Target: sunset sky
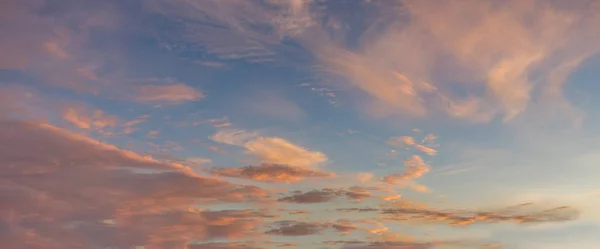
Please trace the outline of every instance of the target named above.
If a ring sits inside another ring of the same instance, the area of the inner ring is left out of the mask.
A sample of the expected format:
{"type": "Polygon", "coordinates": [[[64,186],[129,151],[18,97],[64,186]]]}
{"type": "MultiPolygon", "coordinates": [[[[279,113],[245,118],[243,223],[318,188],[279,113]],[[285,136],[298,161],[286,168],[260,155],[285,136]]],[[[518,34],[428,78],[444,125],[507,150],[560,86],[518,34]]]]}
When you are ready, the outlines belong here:
{"type": "Polygon", "coordinates": [[[597,0],[87,0],[1,0],[0,5],[0,249],[278,249],[596,249],[600,246],[600,4],[597,0]]]}

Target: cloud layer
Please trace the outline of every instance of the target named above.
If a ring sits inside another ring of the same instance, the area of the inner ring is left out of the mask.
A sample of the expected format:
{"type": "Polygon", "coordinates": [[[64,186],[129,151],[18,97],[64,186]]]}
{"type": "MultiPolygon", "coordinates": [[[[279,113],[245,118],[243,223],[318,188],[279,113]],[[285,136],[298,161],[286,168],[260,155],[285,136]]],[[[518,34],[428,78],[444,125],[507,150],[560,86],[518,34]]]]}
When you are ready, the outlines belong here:
{"type": "Polygon", "coordinates": [[[190,206],[196,203],[225,202],[244,202],[252,199],[265,197],[267,192],[257,187],[238,185],[216,179],[197,176],[181,165],[165,163],[141,156],[133,152],[121,150],[113,146],[45,124],[17,121],[4,121],[1,125],[2,151],[0,159],[3,163],[1,171],[4,238],[1,244],[17,248],[62,248],[80,245],[124,248],[137,245],[148,245],[154,248],[169,248],[186,245],[192,238],[212,238],[240,236],[259,223],[265,215],[248,210],[228,211],[189,210],[190,206]]]}
{"type": "Polygon", "coordinates": [[[593,194],[597,189],[597,104],[594,96],[600,45],[600,2],[556,0],[454,1],[416,0],[263,0],[161,0],[125,1],[7,0],[0,2],[0,144],[0,248],[19,249],[142,249],[401,248],[405,249],[502,248],[540,249],[549,241],[557,247],[584,248],[600,243],[597,237],[600,201],[593,194]]]}

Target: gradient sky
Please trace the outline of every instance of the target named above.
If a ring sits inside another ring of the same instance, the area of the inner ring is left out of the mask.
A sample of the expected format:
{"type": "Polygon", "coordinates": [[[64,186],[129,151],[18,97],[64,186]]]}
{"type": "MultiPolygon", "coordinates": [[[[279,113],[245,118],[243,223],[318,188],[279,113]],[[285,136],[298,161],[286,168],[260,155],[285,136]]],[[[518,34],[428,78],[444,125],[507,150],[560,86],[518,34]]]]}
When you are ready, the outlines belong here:
{"type": "Polygon", "coordinates": [[[259,248],[354,249],[444,249],[457,248],[556,249],[595,249],[600,247],[600,151],[600,0],[466,0],[462,1],[398,0],[5,0],[0,1],[0,245],[2,249],[255,249],[259,248]]]}

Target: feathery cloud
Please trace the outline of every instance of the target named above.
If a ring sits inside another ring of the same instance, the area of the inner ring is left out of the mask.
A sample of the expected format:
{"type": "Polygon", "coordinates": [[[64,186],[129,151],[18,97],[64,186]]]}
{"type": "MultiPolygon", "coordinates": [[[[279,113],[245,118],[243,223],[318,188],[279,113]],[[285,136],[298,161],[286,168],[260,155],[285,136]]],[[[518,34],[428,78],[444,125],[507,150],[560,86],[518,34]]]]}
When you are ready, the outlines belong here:
{"type": "Polygon", "coordinates": [[[428,134],[418,143],[413,137],[409,136],[399,136],[388,139],[387,144],[393,146],[406,149],[411,147],[430,156],[434,156],[437,155],[437,150],[431,148],[437,138],[434,134],[428,134]]]}

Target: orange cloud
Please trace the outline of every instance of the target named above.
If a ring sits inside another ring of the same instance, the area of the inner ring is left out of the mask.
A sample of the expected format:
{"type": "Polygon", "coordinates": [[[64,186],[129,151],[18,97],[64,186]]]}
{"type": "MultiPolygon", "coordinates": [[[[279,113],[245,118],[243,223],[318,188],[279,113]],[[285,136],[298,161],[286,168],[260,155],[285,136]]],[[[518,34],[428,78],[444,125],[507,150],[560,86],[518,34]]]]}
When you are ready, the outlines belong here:
{"type": "Polygon", "coordinates": [[[106,115],[103,111],[99,110],[95,110],[92,115],[88,115],[83,109],[79,108],[68,107],[63,110],[63,118],[68,121],[74,124],[80,128],[89,129],[93,127],[98,128],[102,128],[108,126],[115,126],[118,121],[117,117],[110,115],[106,115]]]}
{"type": "Polygon", "coordinates": [[[420,145],[415,145],[415,148],[420,151],[425,153],[431,156],[435,156],[437,154],[437,150],[433,149],[423,145],[418,144],[420,145]]]}
{"type": "Polygon", "coordinates": [[[396,137],[390,138],[387,142],[387,144],[398,147],[403,147],[406,145],[410,146],[414,146],[416,144],[415,139],[409,136],[398,136],[400,137],[396,137]]]}
{"type": "Polygon", "coordinates": [[[247,150],[247,153],[254,155],[263,162],[269,163],[289,165],[301,167],[311,168],[328,160],[327,158],[323,153],[309,150],[291,143],[283,139],[275,137],[259,137],[244,144],[244,146],[247,150]]]}
{"type": "Polygon", "coordinates": [[[210,137],[215,141],[222,143],[243,147],[247,150],[246,153],[255,156],[260,163],[267,163],[287,165],[306,168],[314,168],[320,164],[326,162],[328,159],[326,155],[317,151],[312,151],[292,143],[284,139],[276,137],[264,137],[255,132],[249,132],[242,130],[222,130],[210,137]]]}
{"type": "Polygon", "coordinates": [[[249,166],[238,168],[213,168],[210,173],[223,176],[246,178],[259,181],[272,182],[283,182],[287,183],[296,182],[306,178],[323,178],[334,177],[334,174],[321,171],[318,166],[328,160],[327,156],[321,152],[308,150],[308,149],[294,144],[284,139],[276,137],[264,137],[255,132],[249,132],[242,130],[221,130],[211,137],[214,141],[226,144],[242,147],[246,149],[246,154],[252,155],[259,164],[259,166],[249,166]]]}
{"type": "Polygon", "coordinates": [[[382,181],[387,184],[393,185],[397,185],[402,187],[407,186],[417,191],[422,192],[428,192],[428,187],[420,185],[415,183],[413,180],[419,178],[430,170],[430,166],[423,161],[421,157],[417,155],[413,155],[410,159],[405,160],[404,163],[406,167],[404,173],[398,174],[391,174],[384,177],[382,181]]]}
{"type": "Polygon", "coordinates": [[[399,136],[388,139],[387,144],[393,146],[403,148],[412,147],[419,151],[431,156],[435,156],[438,151],[430,147],[434,143],[437,138],[434,134],[430,134],[424,137],[420,143],[417,143],[413,137],[409,136],[399,136]]]}
{"type": "Polygon", "coordinates": [[[285,165],[273,164],[262,164],[258,166],[247,166],[239,168],[214,168],[208,171],[215,175],[230,177],[251,179],[253,180],[267,182],[277,182],[290,183],[300,181],[306,178],[330,178],[336,175],[316,170],[305,169],[300,167],[294,167],[285,165]]]}
{"type": "Polygon", "coordinates": [[[399,195],[385,196],[379,198],[385,201],[390,201],[394,200],[399,199],[403,196],[401,195],[397,194],[399,195]]]}

